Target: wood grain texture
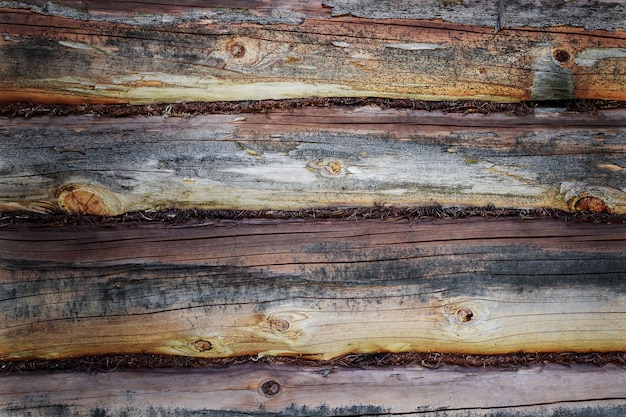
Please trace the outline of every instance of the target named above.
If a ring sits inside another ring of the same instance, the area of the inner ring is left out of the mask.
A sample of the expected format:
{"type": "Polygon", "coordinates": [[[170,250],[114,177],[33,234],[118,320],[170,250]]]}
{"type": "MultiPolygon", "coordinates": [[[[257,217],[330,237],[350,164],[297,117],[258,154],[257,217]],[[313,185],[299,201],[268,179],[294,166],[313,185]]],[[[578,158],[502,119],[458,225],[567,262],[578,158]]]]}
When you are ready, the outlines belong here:
{"type": "MultiPolygon", "coordinates": [[[[580,27],[590,30],[613,30],[626,28],[626,6],[622,0],[610,0],[599,2],[590,2],[583,0],[518,0],[504,2],[504,15],[505,27],[516,28],[526,27],[539,28],[562,26],[580,27]]],[[[331,8],[333,17],[347,15],[364,18],[385,19],[439,19],[449,22],[494,27],[498,13],[498,2],[471,2],[459,0],[430,1],[426,0],[330,0],[323,3],[331,8]]]]}
{"type": "Polygon", "coordinates": [[[623,388],[626,384],[626,374],[622,369],[612,365],[601,368],[574,366],[570,368],[552,365],[540,368],[497,371],[480,369],[445,368],[431,370],[414,367],[369,369],[323,368],[304,369],[293,366],[244,365],[223,369],[118,371],[102,374],[70,372],[0,376],[0,412],[6,417],[27,416],[67,417],[82,416],[195,416],[199,415],[216,417],[251,415],[263,417],[334,416],[380,416],[384,415],[462,417],[620,417],[626,412],[626,399],[623,388]]]}
{"type": "Polygon", "coordinates": [[[340,205],[370,206],[378,202],[401,206],[439,204],[493,205],[501,207],[547,207],[574,211],[584,208],[579,202],[587,196],[603,202],[595,210],[626,214],[626,110],[604,110],[595,115],[574,114],[558,108],[537,108],[534,114],[523,116],[443,113],[407,110],[382,110],[376,107],[335,107],[274,111],[263,114],[212,115],[189,117],[164,117],[106,118],[79,116],[57,118],[5,119],[0,120],[0,210],[18,209],[44,212],[62,209],[81,214],[113,214],[156,208],[294,209],[340,205]]]}
{"type": "MultiPolygon", "coordinates": [[[[160,23],[177,23],[210,19],[215,22],[230,23],[245,21],[265,24],[288,23],[299,23],[308,18],[323,18],[344,16],[348,15],[367,19],[386,19],[441,20],[445,22],[494,27],[498,12],[497,3],[469,2],[454,0],[435,1],[427,0],[400,1],[396,0],[308,0],[295,2],[288,0],[185,0],[174,3],[164,0],[141,0],[130,3],[122,1],[68,0],[53,3],[45,0],[25,0],[17,4],[5,2],[3,6],[9,6],[51,16],[142,25],[160,23]]],[[[556,26],[580,27],[589,30],[614,30],[626,27],[626,7],[622,0],[605,0],[601,2],[591,2],[583,0],[519,0],[505,3],[505,19],[507,27],[532,27],[536,28],[556,26]]]]}
{"type": "Polygon", "coordinates": [[[60,227],[11,226],[0,229],[0,281],[4,293],[0,303],[0,359],[57,358],[114,353],[155,353],[210,357],[288,355],[330,359],[346,353],[429,351],[468,353],[626,351],[626,258],[626,225],[594,225],[545,220],[490,220],[470,218],[418,223],[374,221],[212,222],[173,227],[142,225],[60,227]]]}
{"type": "Polygon", "coordinates": [[[315,2],[301,8],[278,2],[276,9],[267,8],[267,2],[252,2],[248,11],[240,2],[228,9],[182,2],[179,6],[139,3],[127,12],[116,3],[71,2],[61,5],[37,2],[3,3],[0,12],[0,87],[3,92],[0,101],[30,101],[46,103],[140,103],[263,99],[268,98],[369,96],[445,100],[476,99],[496,101],[545,100],[584,98],[625,100],[626,96],[626,33],[623,29],[623,4],[616,3],[588,4],[584,2],[568,2],[541,8],[526,5],[513,6],[512,16],[526,16],[493,35],[494,14],[480,5],[471,7],[442,3],[417,5],[408,15],[386,1],[384,8],[373,8],[371,3],[338,2],[329,2],[330,8],[315,2]],[[468,13],[459,13],[457,19],[467,19],[468,25],[447,20],[455,8],[468,13]],[[540,28],[518,27],[522,22],[534,21],[540,28]],[[545,17],[557,14],[561,17],[552,21],[545,17]],[[378,16],[382,18],[368,19],[353,16],[378,16]]]}

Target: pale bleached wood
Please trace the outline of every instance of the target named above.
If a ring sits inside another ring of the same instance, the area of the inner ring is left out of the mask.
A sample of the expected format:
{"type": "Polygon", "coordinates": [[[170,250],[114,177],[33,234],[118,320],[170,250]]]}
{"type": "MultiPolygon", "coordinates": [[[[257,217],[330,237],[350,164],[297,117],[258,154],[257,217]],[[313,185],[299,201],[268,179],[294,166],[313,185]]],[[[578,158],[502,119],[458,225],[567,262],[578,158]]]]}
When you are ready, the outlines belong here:
{"type": "Polygon", "coordinates": [[[371,6],[377,2],[337,2],[328,7],[316,2],[300,8],[279,2],[271,11],[265,2],[250,3],[251,13],[241,3],[238,10],[197,6],[196,2],[174,6],[139,2],[127,11],[115,3],[69,2],[61,7],[50,2],[2,3],[0,10],[0,87],[3,92],[0,101],[30,101],[44,103],[139,103],[238,100],[311,97],[356,97],[369,96],[439,100],[473,99],[499,101],[578,99],[626,99],[626,89],[623,5],[606,3],[589,5],[585,3],[511,5],[510,26],[493,35],[496,2],[468,7],[440,2],[411,6],[387,2],[380,9],[371,6]],[[395,12],[397,19],[363,19],[349,16],[391,16],[395,12]],[[520,27],[533,20],[539,29],[520,27]],[[447,22],[454,15],[465,24],[447,22]]]}
{"type": "Polygon", "coordinates": [[[454,417],[476,417],[480,416],[525,417],[563,416],[584,417],[620,417],[626,410],[626,371],[611,364],[602,368],[581,366],[566,367],[557,365],[515,370],[500,370],[445,368],[430,370],[416,367],[355,369],[326,367],[316,368],[257,365],[231,366],[225,369],[116,371],[103,374],[72,372],[17,374],[0,377],[0,412],[7,416],[48,416],[63,417],[93,415],[104,416],[132,415],[187,416],[197,415],[222,416],[254,415],[259,416],[361,416],[396,415],[454,417]],[[264,395],[263,384],[269,381],[277,382],[275,395],[264,395]]]}
{"type": "Polygon", "coordinates": [[[397,205],[436,204],[496,205],[502,207],[548,207],[574,211],[583,197],[598,197],[612,213],[626,213],[626,110],[604,110],[595,115],[572,114],[557,108],[539,109],[527,116],[463,114],[358,107],[354,108],[311,108],[255,114],[215,115],[180,117],[100,118],[89,116],[0,120],[0,209],[24,209],[44,212],[63,209],[76,213],[111,214],[158,208],[294,209],[338,205],[370,206],[376,202],[397,205]]]}
{"type": "Polygon", "coordinates": [[[217,221],[173,227],[137,225],[66,227],[6,226],[0,230],[0,280],[5,296],[0,302],[0,359],[55,358],[116,353],[157,353],[210,357],[283,355],[330,358],[349,353],[424,351],[486,354],[525,351],[626,351],[626,294],[623,279],[626,273],[626,225],[594,225],[545,220],[484,220],[472,218],[421,223],[370,221],[221,222],[217,221]]]}

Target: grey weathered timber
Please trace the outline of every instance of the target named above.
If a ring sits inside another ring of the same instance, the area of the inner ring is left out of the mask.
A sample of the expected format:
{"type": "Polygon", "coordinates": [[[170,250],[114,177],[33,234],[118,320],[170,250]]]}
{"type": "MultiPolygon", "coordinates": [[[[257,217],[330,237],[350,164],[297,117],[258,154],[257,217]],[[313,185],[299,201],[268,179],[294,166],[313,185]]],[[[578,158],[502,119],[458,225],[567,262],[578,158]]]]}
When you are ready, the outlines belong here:
{"type": "Polygon", "coordinates": [[[113,214],[156,208],[294,209],[340,205],[370,205],[380,203],[399,205],[432,204],[495,205],[501,207],[548,207],[574,211],[581,208],[578,201],[588,197],[600,200],[598,211],[626,213],[626,110],[602,110],[596,115],[569,113],[562,108],[537,108],[533,114],[518,116],[499,114],[457,114],[408,110],[385,110],[375,107],[335,107],[331,108],[306,108],[289,111],[276,110],[262,114],[208,115],[191,117],[157,117],[110,118],[93,116],[10,118],[0,120],[0,209],[21,209],[44,212],[63,209],[77,214],[113,214]]]}
{"type": "Polygon", "coordinates": [[[66,417],[91,416],[109,417],[122,415],[180,417],[199,416],[221,417],[232,416],[284,417],[375,416],[391,415],[441,417],[622,417],[626,412],[626,371],[613,365],[602,367],[548,365],[544,367],[498,370],[451,368],[432,370],[417,367],[348,369],[336,367],[302,368],[296,366],[266,365],[231,366],[225,369],[129,370],[95,374],[77,372],[33,373],[0,376],[0,414],[9,417],[27,416],[66,417]]]}
{"type": "MultiPolygon", "coordinates": [[[[178,23],[210,19],[216,22],[230,23],[243,22],[266,24],[297,24],[308,18],[326,18],[346,16],[374,19],[386,19],[441,20],[446,22],[480,26],[495,27],[498,13],[498,0],[475,2],[456,0],[433,1],[429,0],[311,0],[301,1],[279,0],[219,0],[201,1],[185,0],[175,3],[163,0],[124,2],[111,2],[70,0],[55,3],[43,0],[27,0],[18,2],[1,1],[0,6],[30,10],[39,14],[67,18],[139,25],[178,23]]],[[[531,27],[536,28],[558,26],[582,27],[588,30],[616,30],[626,28],[626,6],[622,0],[587,1],[583,0],[524,0],[508,1],[504,0],[506,27],[531,27]]]]}
{"type": "Polygon", "coordinates": [[[0,359],[60,358],[117,353],[153,353],[211,357],[286,355],[327,359],[350,353],[404,352],[409,351],[487,354],[519,352],[626,351],[626,239],[626,225],[577,223],[542,219],[526,220],[470,218],[422,222],[368,220],[246,221],[239,222],[210,220],[169,227],[156,224],[65,227],[9,225],[0,229],[0,283],[4,294],[0,302],[0,359]]]}
{"type": "MultiPolygon", "coordinates": [[[[568,1],[560,0],[503,0],[506,28],[543,28],[557,26],[583,27],[589,30],[614,30],[626,28],[626,4],[621,0],[612,0],[597,2],[581,0],[568,1]]],[[[498,1],[476,1],[450,0],[437,1],[421,0],[328,0],[323,3],[332,8],[332,16],[350,15],[358,17],[380,19],[439,19],[449,22],[482,26],[495,26],[498,14],[498,1]]]]}

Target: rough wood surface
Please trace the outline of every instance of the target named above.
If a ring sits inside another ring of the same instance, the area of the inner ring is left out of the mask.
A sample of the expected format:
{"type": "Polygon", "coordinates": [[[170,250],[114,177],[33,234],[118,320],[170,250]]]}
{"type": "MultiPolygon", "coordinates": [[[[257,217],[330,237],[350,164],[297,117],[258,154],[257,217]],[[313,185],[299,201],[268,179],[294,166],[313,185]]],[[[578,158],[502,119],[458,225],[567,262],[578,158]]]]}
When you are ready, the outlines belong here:
{"type": "MultiPolygon", "coordinates": [[[[626,28],[626,5],[623,0],[606,0],[599,2],[591,2],[583,0],[521,0],[511,1],[503,0],[503,15],[504,27],[516,28],[527,27],[536,28],[560,26],[582,27],[591,30],[613,30],[626,28]]],[[[364,18],[387,19],[439,19],[449,22],[495,27],[499,12],[499,1],[475,2],[459,0],[432,1],[428,0],[329,0],[322,3],[332,8],[332,16],[347,15],[364,18]]]]}
{"type": "Polygon", "coordinates": [[[139,103],[232,100],[301,97],[374,96],[440,100],[477,99],[504,101],[569,99],[573,98],[626,99],[626,32],[624,28],[624,5],[619,2],[513,2],[505,16],[507,25],[494,36],[497,2],[466,5],[455,1],[409,3],[336,1],[326,2],[237,2],[226,7],[226,3],[179,2],[175,7],[162,3],[137,3],[128,11],[124,2],[0,2],[0,101],[23,101],[69,103],[139,103]]]}
{"type": "Polygon", "coordinates": [[[109,226],[44,227],[17,225],[0,228],[0,281],[4,295],[0,302],[0,359],[54,358],[115,353],[157,353],[209,357],[252,355],[300,355],[313,358],[330,358],[349,353],[428,351],[468,353],[626,351],[626,257],[626,225],[577,223],[549,220],[494,220],[470,218],[416,223],[393,221],[211,221],[174,226],[120,224],[109,226]]]}
{"type": "MultiPolygon", "coordinates": [[[[265,24],[288,23],[299,23],[308,18],[325,18],[349,15],[362,18],[379,19],[414,19],[441,20],[446,22],[494,27],[499,13],[498,2],[473,2],[454,0],[435,1],[429,0],[307,0],[294,2],[289,0],[184,0],[174,3],[163,0],[141,0],[130,3],[119,1],[106,2],[90,0],[65,0],[53,3],[45,0],[26,0],[18,3],[2,2],[2,6],[30,10],[38,14],[79,19],[142,25],[160,23],[177,23],[210,19],[215,22],[230,23],[245,21],[265,24]]],[[[584,28],[590,30],[614,30],[626,27],[626,6],[622,0],[604,0],[600,2],[591,2],[584,0],[518,0],[514,2],[504,2],[504,19],[506,27],[534,27],[567,26],[584,28]]]]}
{"type": "Polygon", "coordinates": [[[0,413],[6,417],[27,416],[65,417],[84,416],[198,416],[233,416],[252,415],[261,417],[336,416],[374,416],[391,415],[453,417],[622,417],[626,411],[626,373],[617,366],[595,367],[574,366],[570,368],[554,365],[536,368],[498,371],[480,369],[442,368],[435,371],[421,368],[348,369],[344,368],[302,368],[291,366],[244,365],[224,369],[152,371],[119,371],[101,374],[63,372],[50,374],[35,373],[0,377],[0,413]]]}
{"type": "Polygon", "coordinates": [[[18,209],[44,212],[62,209],[81,214],[113,214],[156,208],[294,209],[340,205],[370,206],[376,202],[397,205],[434,204],[495,205],[501,207],[548,207],[573,211],[584,209],[626,214],[626,109],[602,110],[596,115],[570,113],[558,108],[537,108],[534,113],[525,116],[468,114],[383,109],[368,107],[307,108],[258,114],[213,115],[182,117],[99,118],[92,115],[65,117],[5,118],[0,121],[0,209],[18,209]],[[584,204],[587,199],[596,199],[597,205],[584,204]]]}

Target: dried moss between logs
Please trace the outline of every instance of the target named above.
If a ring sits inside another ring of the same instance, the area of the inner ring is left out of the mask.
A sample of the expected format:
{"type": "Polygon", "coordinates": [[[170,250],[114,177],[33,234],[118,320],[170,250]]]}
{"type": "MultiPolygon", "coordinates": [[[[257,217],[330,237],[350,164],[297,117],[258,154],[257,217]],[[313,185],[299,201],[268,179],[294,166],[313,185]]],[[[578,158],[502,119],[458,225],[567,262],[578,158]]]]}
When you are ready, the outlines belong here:
{"type": "Polygon", "coordinates": [[[382,204],[369,207],[333,207],[303,210],[227,210],[173,209],[133,212],[115,216],[75,215],[61,212],[42,214],[27,212],[0,212],[0,226],[10,224],[35,224],[52,226],[69,225],[98,225],[130,223],[130,224],[143,223],[182,224],[190,221],[223,219],[233,221],[270,220],[293,220],[336,219],[347,221],[364,221],[370,219],[377,219],[389,221],[405,221],[409,223],[439,219],[449,219],[473,217],[512,218],[526,219],[541,218],[549,218],[563,221],[588,222],[599,224],[626,224],[626,215],[622,215],[585,210],[572,213],[560,210],[544,208],[528,209],[464,206],[445,207],[440,205],[419,207],[397,207],[382,204]]]}
{"type": "Polygon", "coordinates": [[[335,367],[359,368],[416,365],[431,369],[447,366],[505,368],[513,369],[551,364],[560,364],[566,366],[577,364],[600,366],[611,364],[626,366],[626,352],[578,353],[531,353],[521,352],[513,354],[493,355],[469,355],[436,353],[408,352],[410,353],[352,354],[325,361],[311,360],[294,357],[263,357],[249,356],[211,359],[181,356],[138,354],[91,356],[61,360],[29,360],[16,362],[0,361],[0,373],[6,374],[36,371],[61,371],[66,370],[96,372],[101,372],[119,369],[140,369],[222,367],[247,363],[277,363],[307,367],[329,368],[335,367]]]}
{"type": "Polygon", "coordinates": [[[204,114],[261,113],[278,110],[289,110],[307,107],[362,106],[368,105],[377,106],[383,109],[403,109],[433,111],[442,111],[452,113],[478,113],[482,114],[501,113],[520,116],[532,113],[536,107],[560,107],[572,112],[588,114],[596,114],[599,110],[621,108],[626,108],[626,101],[606,100],[571,100],[513,103],[497,103],[482,101],[428,101],[405,99],[395,99],[364,97],[350,98],[317,98],[224,102],[200,102],[146,105],[102,104],[66,105],[44,105],[28,103],[12,103],[0,105],[0,116],[9,117],[60,116],[90,114],[109,117],[154,116],[187,117],[204,114]]]}

